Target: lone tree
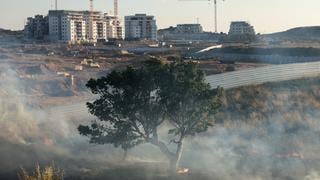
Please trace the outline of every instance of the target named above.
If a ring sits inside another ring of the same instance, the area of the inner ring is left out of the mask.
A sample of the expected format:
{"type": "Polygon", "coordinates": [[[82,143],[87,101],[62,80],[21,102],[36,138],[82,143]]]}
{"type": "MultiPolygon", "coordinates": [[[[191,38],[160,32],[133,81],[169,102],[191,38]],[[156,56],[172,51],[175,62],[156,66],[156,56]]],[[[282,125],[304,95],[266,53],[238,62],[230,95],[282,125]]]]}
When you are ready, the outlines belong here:
{"type": "Polygon", "coordinates": [[[180,63],[162,64],[159,62],[150,62],[139,68],[128,67],[125,71],[113,71],[105,77],[97,79],[92,79],[87,83],[87,87],[91,89],[92,93],[100,97],[92,103],[87,103],[88,108],[90,113],[97,117],[89,126],[84,125],[80,125],[78,129],[81,134],[90,138],[90,143],[105,144],[112,144],[116,147],[120,147],[126,150],[143,143],[149,143],[157,146],[170,162],[170,168],[174,171],[178,168],[183,148],[184,139],[189,136],[193,136],[201,132],[205,132],[208,128],[214,124],[213,116],[220,105],[221,88],[211,89],[209,84],[205,82],[205,74],[196,67],[195,63],[180,63]],[[164,122],[172,126],[168,132],[172,138],[171,142],[176,143],[176,150],[172,151],[165,142],[160,141],[158,130],[164,122]]]}

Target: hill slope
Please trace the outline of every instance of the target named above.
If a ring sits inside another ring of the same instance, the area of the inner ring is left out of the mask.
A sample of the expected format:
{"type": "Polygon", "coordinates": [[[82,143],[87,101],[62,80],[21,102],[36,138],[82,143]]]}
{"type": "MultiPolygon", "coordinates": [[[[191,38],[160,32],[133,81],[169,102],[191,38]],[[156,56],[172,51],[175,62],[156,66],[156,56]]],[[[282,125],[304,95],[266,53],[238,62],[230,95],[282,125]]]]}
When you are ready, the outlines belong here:
{"type": "Polygon", "coordinates": [[[320,26],[311,26],[309,27],[299,27],[291,29],[290,29],[286,31],[270,34],[267,35],[267,37],[284,38],[302,39],[307,39],[320,38],[320,26]]]}

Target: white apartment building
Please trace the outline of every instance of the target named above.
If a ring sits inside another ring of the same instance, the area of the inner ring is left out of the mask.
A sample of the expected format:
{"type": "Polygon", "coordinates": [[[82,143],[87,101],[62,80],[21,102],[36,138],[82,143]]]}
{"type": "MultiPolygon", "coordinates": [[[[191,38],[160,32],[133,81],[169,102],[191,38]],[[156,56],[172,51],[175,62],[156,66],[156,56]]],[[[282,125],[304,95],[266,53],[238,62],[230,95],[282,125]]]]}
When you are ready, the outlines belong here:
{"type": "Polygon", "coordinates": [[[253,26],[251,26],[248,22],[242,21],[233,21],[235,22],[231,22],[231,23],[229,31],[229,35],[255,35],[255,31],[253,26]]]}
{"type": "Polygon", "coordinates": [[[125,38],[128,39],[140,39],[153,40],[157,40],[157,28],[156,21],[154,17],[155,16],[149,16],[145,14],[136,14],[132,16],[126,16],[125,19],[125,38]]]}
{"type": "Polygon", "coordinates": [[[74,11],[66,11],[61,10],[57,11],[49,11],[49,34],[50,40],[55,41],[70,42],[81,41],[86,39],[87,32],[86,25],[87,27],[86,22],[82,12],[74,11]]]}
{"type": "Polygon", "coordinates": [[[120,19],[116,16],[105,13],[104,17],[105,23],[106,21],[107,31],[107,35],[108,39],[123,39],[123,27],[122,27],[120,19]]]}
{"type": "MultiPolygon", "coordinates": [[[[90,41],[95,42],[100,39],[107,40],[108,38],[112,38],[120,36],[120,34],[114,33],[110,33],[110,29],[114,28],[113,22],[109,21],[107,17],[100,12],[96,11],[92,12],[86,11],[73,11],[57,10],[49,11],[49,36],[52,41],[69,42],[74,43],[72,42],[90,41]]],[[[122,28],[117,18],[113,18],[118,22],[116,30],[120,28],[122,33],[122,28]]]]}

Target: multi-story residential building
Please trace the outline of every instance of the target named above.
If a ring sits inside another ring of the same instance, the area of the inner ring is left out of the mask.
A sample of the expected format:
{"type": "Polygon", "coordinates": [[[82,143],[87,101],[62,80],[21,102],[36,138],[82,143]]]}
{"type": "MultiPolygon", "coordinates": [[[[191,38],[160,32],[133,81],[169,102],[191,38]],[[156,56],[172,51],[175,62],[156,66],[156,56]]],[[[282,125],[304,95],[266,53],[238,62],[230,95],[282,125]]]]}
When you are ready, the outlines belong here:
{"type": "Polygon", "coordinates": [[[87,35],[87,24],[82,12],[76,11],[75,11],[53,10],[49,12],[49,35],[51,40],[54,41],[60,41],[65,42],[78,41],[85,40],[87,35]]]}
{"type": "Polygon", "coordinates": [[[123,39],[123,27],[122,27],[120,19],[116,16],[114,15],[110,15],[106,13],[105,12],[104,18],[106,23],[107,29],[107,35],[108,39],[123,39]]]}
{"type": "Polygon", "coordinates": [[[34,17],[29,17],[27,20],[27,24],[25,25],[24,32],[27,38],[30,39],[43,40],[47,36],[49,32],[48,23],[48,17],[46,16],[41,15],[37,15],[34,17]]]}
{"type": "Polygon", "coordinates": [[[82,11],[86,24],[86,40],[93,41],[95,42],[96,41],[100,39],[107,40],[107,24],[105,20],[104,19],[102,12],[100,12],[96,11],[91,13],[90,11],[82,11]],[[91,23],[92,21],[92,25],[91,23]]]}
{"type": "Polygon", "coordinates": [[[108,38],[107,33],[107,29],[108,23],[101,12],[93,11],[95,12],[85,11],[73,11],[57,10],[49,11],[49,36],[52,41],[70,42],[89,41],[95,42],[100,39],[106,40],[108,38]]]}
{"type": "Polygon", "coordinates": [[[251,26],[248,22],[242,21],[233,21],[235,22],[231,22],[229,33],[229,35],[255,35],[255,31],[253,26],[251,26]]]}
{"type": "Polygon", "coordinates": [[[136,14],[132,16],[126,16],[125,19],[125,38],[128,39],[140,39],[153,40],[157,40],[157,28],[156,21],[154,17],[155,16],[149,16],[145,14],[136,14]]]}
{"type": "Polygon", "coordinates": [[[235,22],[231,22],[229,31],[228,36],[223,40],[226,42],[247,43],[248,43],[256,41],[257,39],[255,32],[254,27],[247,22],[243,21],[233,21],[235,22]]]}

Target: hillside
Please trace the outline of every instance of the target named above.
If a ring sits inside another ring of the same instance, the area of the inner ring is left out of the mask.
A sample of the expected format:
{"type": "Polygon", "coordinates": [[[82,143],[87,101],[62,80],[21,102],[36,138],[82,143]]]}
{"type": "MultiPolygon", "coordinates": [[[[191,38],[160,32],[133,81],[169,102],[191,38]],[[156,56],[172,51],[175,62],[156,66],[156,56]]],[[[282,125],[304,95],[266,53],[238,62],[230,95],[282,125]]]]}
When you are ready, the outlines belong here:
{"type": "Polygon", "coordinates": [[[309,39],[311,40],[315,38],[318,39],[320,39],[320,26],[312,26],[310,27],[299,27],[287,30],[288,31],[279,32],[271,34],[266,35],[267,37],[278,38],[283,38],[300,39],[309,39]]]}
{"type": "Polygon", "coordinates": [[[313,128],[307,123],[306,119],[313,117],[317,118],[320,108],[320,77],[313,78],[309,78],[287,81],[268,83],[260,85],[246,86],[228,90],[226,91],[223,112],[221,112],[220,120],[228,121],[229,120],[236,120],[244,122],[249,122],[255,124],[269,124],[274,122],[276,117],[281,116],[282,121],[291,121],[292,126],[308,127],[313,128]]]}

